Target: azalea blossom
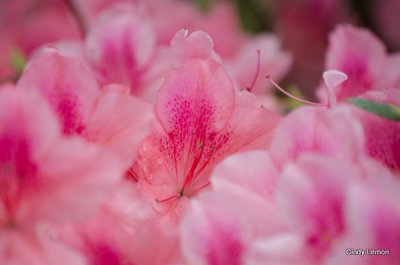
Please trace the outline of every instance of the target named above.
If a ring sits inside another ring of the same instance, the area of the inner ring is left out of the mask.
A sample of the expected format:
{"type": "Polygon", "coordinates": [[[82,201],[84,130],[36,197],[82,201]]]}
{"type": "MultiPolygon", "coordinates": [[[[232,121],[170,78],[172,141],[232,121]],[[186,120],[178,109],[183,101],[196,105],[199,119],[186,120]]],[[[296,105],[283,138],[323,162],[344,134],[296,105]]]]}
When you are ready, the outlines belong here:
{"type": "Polygon", "coordinates": [[[171,72],[167,77],[160,90],[156,104],[156,113],[161,127],[142,144],[137,163],[143,164],[135,172],[134,179],[156,199],[160,202],[174,202],[182,196],[191,196],[209,185],[209,175],[214,166],[225,156],[231,153],[252,148],[264,148],[268,146],[273,128],[280,119],[279,115],[262,108],[256,107],[252,100],[251,95],[246,92],[235,92],[232,81],[222,66],[210,60],[195,60],[171,72]],[[263,123],[257,123],[257,119],[264,119],[263,123]]]}

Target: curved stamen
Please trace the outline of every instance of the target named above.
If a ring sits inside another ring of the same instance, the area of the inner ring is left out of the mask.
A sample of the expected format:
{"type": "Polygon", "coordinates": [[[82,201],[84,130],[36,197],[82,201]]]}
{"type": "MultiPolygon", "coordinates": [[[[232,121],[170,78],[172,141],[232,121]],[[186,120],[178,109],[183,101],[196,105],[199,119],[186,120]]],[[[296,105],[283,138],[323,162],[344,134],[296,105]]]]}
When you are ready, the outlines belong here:
{"type": "Polygon", "coordinates": [[[175,198],[178,198],[179,196],[179,194],[174,194],[176,195],[173,195],[164,199],[160,199],[156,198],[156,201],[159,203],[163,203],[171,200],[175,198]]]}
{"type": "Polygon", "coordinates": [[[306,100],[300,98],[293,95],[286,91],[281,87],[273,80],[271,79],[270,75],[267,75],[266,77],[274,86],[275,87],[283,93],[289,97],[294,99],[298,101],[309,105],[316,106],[325,106],[323,107],[329,106],[326,104],[313,102],[306,100]]]}
{"type": "Polygon", "coordinates": [[[255,75],[251,84],[250,87],[249,87],[246,89],[250,92],[253,90],[256,83],[258,79],[260,70],[260,50],[255,51],[257,52],[257,66],[255,75]]]}

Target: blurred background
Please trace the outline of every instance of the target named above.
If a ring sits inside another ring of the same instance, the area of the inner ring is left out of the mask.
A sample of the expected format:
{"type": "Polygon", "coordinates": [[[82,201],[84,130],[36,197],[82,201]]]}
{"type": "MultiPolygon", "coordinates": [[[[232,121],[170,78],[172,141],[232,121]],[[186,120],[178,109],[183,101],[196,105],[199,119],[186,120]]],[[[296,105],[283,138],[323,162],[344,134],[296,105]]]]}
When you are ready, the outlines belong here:
{"type": "MultiPolygon", "coordinates": [[[[257,33],[265,31],[275,32],[281,39],[285,48],[291,52],[294,60],[290,73],[285,80],[286,84],[299,88],[304,94],[310,98],[314,97],[312,89],[317,86],[324,67],[324,56],[328,41],[329,32],[339,23],[349,23],[368,28],[376,34],[385,44],[389,51],[395,51],[400,49],[400,34],[398,29],[400,24],[400,0],[236,0],[228,1],[206,0],[186,0],[184,4],[189,4],[205,14],[218,2],[224,2],[232,6],[237,11],[237,18],[243,30],[249,33],[257,33]]],[[[17,79],[27,59],[36,48],[42,44],[63,39],[83,38],[89,15],[87,11],[87,5],[95,5],[97,10],[104,8],[109,4],[119,0],[89,0],[85,1],[69,0],[0,0],[0,82],[17,79]]],[[[168,2],[163,0],[132,0],[129,2],[137,2],[157,4],[168,2]]]]}

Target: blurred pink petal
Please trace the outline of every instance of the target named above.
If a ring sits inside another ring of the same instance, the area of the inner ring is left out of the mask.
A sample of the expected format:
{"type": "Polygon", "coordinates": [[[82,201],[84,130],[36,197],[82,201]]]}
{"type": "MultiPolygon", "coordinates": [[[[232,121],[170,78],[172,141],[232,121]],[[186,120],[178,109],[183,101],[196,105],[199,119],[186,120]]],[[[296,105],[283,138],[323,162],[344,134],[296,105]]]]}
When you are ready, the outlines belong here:
{"type": "Polygon", "coordinates": [[[364,154],[364,133],[361,124],[352,113],[351,108],[344,106],[340,106],[330,109],[310,107],[302,107],[295,110],[284,118],[276,129],[272,140],[270,149],[271,155],[274,161],[280,168],[285,164],[296,159],[306,153],[315,153],[326,156],[338,158],[347,161],[356,161],[359,156],[364,154]]]}
{"type": "Polygon", "coordinates": [[[39,91],[47,98],[49,102],[56,111],[63,124],[63,129],[65,134],[80,134],[84,131],[86,123],[92,111],[98,92],[98,85],[93,73],[82,64],[81,61],[75,58],[63,56],[55,50],[47,50],[47,52],[30,62],[24,71],[17,85],[18,89],[39,91]]]}
{"type": "Polygon", "coordinates": [[[304,250],[303,239],[298,235],[291,233],[285,233],[272,237],[268,237],[260,239],[254,242],[246,253],[244,260],[245,260],[244,264],[249,265],[262,265],[266,264],[283,265],[309,265],[318,264],[317,262],[313,262],[308,252],[304,250]]]}
{"type": "Polygon", "coordinates": [[[181,225],[182,238],[181,247],[187,262],[192,264],[240,264],[244,254],[254,239],[261,236],[270,236],[285,230],[278,208],[275,205],[273,198],[276,178],[278,174],[267,152],[256,151],[236,155],[226,159],[216,169],[213,175],[211,190],[203,193],[193,201],[185,216],[181,225]]]}
{"type": "Polygon", "coordinates": [[[97,147],[73,138],[68,139],[63,138],[56,118],[45,101],[33,92],[5,88],[0,91],[0,167],[0,231],[5,237],[5,241],[1,240],[0,245],[2,263],[9,264],[23,264],[28,260],[41,264],[54,264],[56,252],[65,257],[62,264],[74,264],[71,260],[75,254],[71,253],[62,246],[56,246],[60,243],[49,242],[49,232],[40,228],[47,224],[58,224],[75,222],[86,217],[102,203],[111,187],[119,180],[122,169],[121,165],[107,152],[97,147]],[[57,251],[53,253],[50,249],[57,251]]]}
{"type": "Polygon", "coordinates": [[[345,25],[337,28],[330,36],[330,45],[327,52],[326,65],[326,69],[334,69],[339,70],[347,74],[349,78],[342,86],[338,87],[337,94],[338,100],[348,97],[359,95],[373,88],[377,88],[384,83],[384,73],[386,65],[386,53],[385,48],[381,42],[367,30],[363,29],[359,29],[349,25],[345,25]]]}
{"type": "Polygon", "coordinates": [[[400,123],[386,119],[364,111],[357,111],[357,115],[362,123],[364,128],[366,140],[365,144],[367,152],[370,156],[380,161],[393,170],[399,172],[400,170],[400,151],[399,147],[400,143],[400,123]]]}
{"type": "Polygon", "coordinates": [[[106,11],[99,16],[91,27],[86,39],[87,53],[88,59],[92,64],[102,84],[118,83],[130,86],[133,92],[136,90],[143,71],[148,64],[154,52],[155,44],[155,35],[150,22],[145,13],[136,6],[125,4],[116,5],[106,11]]]}
{"type": "Polygon", "coordinates": [[[327,264],[359,264],[378,265],[376,264],[393,265],[398,264],[400,260],[400,256],[398,252],[400,231],[399,229],[400,219],[400,209],[398,205],[398,197],[399,184],[398,179],[390,181],[381,181],[374,184],[376,185],[368,185],[357,183],[350,187],[348,202],[346,206],[346,220],[348,224],[350,237],[341,242],[327,264]],[[350,247],[356,249],[371,250],[380,250],[383,255],[376,255],[366,254],[362,257],[345,255],[345,249],[350,247]]]}
{"type": "Polygon", "coordinates": [[[142,100],[129,95],[129,87],[114,85],[103,87],[97,100],[95,108],[90,118],[87,123],[86,129],[84,134],[85,138],[92,142],[106,146],[110,150],[117,155],[120,160],[124,165],[125,169],[129,167],[136,153],[138,145],[148,133],[151,123],[155,118],[154,116],[153,105],[142,100]]]}
{"type": "Polygon", "coordinates": [[[323,256],[337,237],[341,236],[345,231],[343,212],[344,202],[346,190],[346,184],[357,172],[352,164],[345,163],[329,158],[325,158],[309,155],[303,155],[295,164],[287,166],[283,172],[277,190],[277,198],[280,208],[285,214],[285,221],[293,227],[298,232],[302,234],[305,246],[313,249],[316,255],[323,256]]]}

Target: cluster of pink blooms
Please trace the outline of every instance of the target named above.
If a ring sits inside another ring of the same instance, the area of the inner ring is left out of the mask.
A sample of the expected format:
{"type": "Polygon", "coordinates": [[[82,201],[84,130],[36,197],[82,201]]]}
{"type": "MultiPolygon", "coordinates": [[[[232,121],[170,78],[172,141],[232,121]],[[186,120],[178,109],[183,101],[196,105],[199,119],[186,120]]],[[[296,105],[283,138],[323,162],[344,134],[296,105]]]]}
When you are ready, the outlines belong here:
{"type": "MultiPolygon", "coordinates": [[[[344,24],[338,25],[329,35],[329,46],[325,56],[325,71],[316,90],[321,103],[309,102],[285,115],[273,87],[290,71],[292,56],[283,47],[278,37],[271,33],[249,35],[239,30],[237,14],[229,3],[218,3],[206,14],[186,2],[174,1],[82,1],[77,8],[85,33],[81,36],[76,21],[66,20],[52,10],[52,16],[41,16],[40,27],[35,32],[39,37],[51,32],[53,42],[42,45],[40,38],[26,36],[27,26],[14,23],[0,44],[0,80],[14,71],[5,62],[15,40],[31,56],[16,82],[3,82],[0,86],[0,265],[233,265],[237,264],[260,265],[400,265],[400,123],[363,110],[349,102],[348,98],[362,98],[387,104],[400,105],[400,54],[388,53],[380,40],[366,29],[344,24]],[[348,249],[381,250],[381,255],[348,255],[348,249]]],[[[10,4],[8,12],[17,12],[24,7],[10,4]]]]}

